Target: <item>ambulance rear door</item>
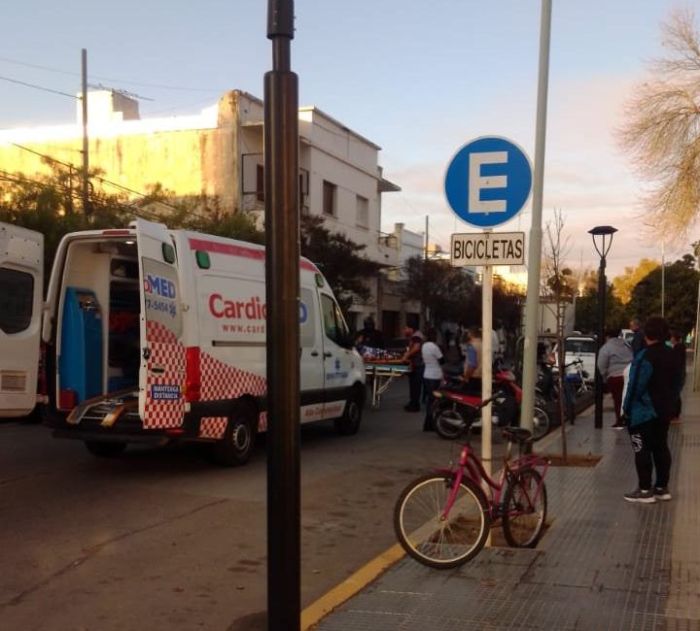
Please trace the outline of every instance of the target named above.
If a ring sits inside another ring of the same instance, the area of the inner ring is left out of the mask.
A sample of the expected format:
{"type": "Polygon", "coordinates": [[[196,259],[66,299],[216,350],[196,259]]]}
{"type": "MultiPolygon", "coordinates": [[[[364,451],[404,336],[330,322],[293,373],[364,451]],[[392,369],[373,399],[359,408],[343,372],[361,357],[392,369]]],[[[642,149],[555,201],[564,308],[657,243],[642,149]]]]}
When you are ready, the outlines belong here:
{"type": "Polygon", "coordinates": [[[185,347],[182,341],[182,304],[179,284],[176,252],[170,234],[164,225],[139,219],[132,224],[136,229],[141,287],[140,297],[141,303],[141,363],[139,375],[139,412],[146,429],[161,429],[176,428],[182,426],[184,410],[185,347]]]}
{"type": "Polygon", "coordinates": [[[0,223],[0,417],[21,416],[29,414],[35,406],[37,397],[37,381],[39,368],[43,281],[43,235],[14,225],[0,223]]]}

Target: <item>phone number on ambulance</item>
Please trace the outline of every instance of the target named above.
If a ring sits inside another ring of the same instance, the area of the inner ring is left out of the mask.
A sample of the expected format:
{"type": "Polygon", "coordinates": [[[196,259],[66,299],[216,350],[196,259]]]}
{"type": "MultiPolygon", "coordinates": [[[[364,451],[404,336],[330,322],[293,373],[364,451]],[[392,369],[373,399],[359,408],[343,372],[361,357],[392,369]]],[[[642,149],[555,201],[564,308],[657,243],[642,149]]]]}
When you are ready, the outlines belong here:
{"type": "Polygon", "coordinates": [[[147,310],[161,312],[174,318],[176,314],[176,305],[170,301],[158,300],[147,297],[145,299],[145,306],[147,310]]]}
{"type": "Polygon", "coordinates": [[[265,324],[252,325],[235,325],[223,324],[222,328],[224,332],[233,333],[256,334],[256,333],[260,334],[265,333],[265,324]]]}

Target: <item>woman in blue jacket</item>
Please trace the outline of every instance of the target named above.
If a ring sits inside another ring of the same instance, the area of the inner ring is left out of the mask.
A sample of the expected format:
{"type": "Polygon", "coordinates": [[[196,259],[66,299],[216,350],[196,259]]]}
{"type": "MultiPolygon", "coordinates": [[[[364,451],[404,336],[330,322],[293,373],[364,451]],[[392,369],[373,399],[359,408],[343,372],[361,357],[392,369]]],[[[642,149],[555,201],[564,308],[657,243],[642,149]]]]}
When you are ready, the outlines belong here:
{"type": "Polygon", "coordinates": [[[656,316],[649,318],[644,326],[645,348],[635,355],[631,368],[623,407],[635,455],[635,463],[639,486],[635,491],[625,494],[624,498],[629,502],[652,503],[658,500],[671,500],[668,486],[671,464],[671,455],[667,440],[669,426],[673,410],[673,399],[676,383],[680,378],[675,367],[671,350],[664,343],[668,333],[668,325],[663,318],[656,316]],[[655,472],[656,477],[652,488],[652,476],[655,472]]]}

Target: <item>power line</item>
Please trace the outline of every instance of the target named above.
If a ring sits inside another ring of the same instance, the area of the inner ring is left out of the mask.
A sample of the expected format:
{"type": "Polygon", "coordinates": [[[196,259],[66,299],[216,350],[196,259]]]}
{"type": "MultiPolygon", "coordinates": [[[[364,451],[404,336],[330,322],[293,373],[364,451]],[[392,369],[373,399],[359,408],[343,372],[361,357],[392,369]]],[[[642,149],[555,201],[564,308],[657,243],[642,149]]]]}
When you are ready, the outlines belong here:
{"type": "Polygon", "coordinates": [[[81,97],[75,95],[45,87],[39,85],[26,82],[3,76],[0,76],[0,80],[2,80],[16,84],[22,85],[28,87],[60,95],[66,96],[73,99],[80,100],[81,97]]]}
{"type": "MultiPolygon", "coordinates": [[[[178,86],[141,82],[119,79],[96,75],[91,75],[92,78],[100,80],[133,85],[144,87],[151,87],[169,90],[179,91],[202,92],[218,92],[221,88],[194,88],[182,86],[178,86]]],[[[80,73],[68,71],[41,65],[24,62],[17,60],[4,57],[0,57],[0,61],[30,68],[38,69],[71,76],[79,76],[80,73]]]]}
{"type": "MultiPolygon", "coordinates": [[[[43,158],[51,162],[68,168],[72,170],[78,170],[80,168],[71,163],[63,162],[47,154],[42,153],[28,147],[15,143],[11,143],[13,146],[43,158]]],[[[139,196],[145,199],[149,197],[148,194],[132,189],[113,181],[107,179],[95,174],[90,177],[96,179],[105,184],[107,184],[122,190],[139,196]]],[[[159,200],[160,203],[173,210],[178,210],[175,206],[159,200]]]]}

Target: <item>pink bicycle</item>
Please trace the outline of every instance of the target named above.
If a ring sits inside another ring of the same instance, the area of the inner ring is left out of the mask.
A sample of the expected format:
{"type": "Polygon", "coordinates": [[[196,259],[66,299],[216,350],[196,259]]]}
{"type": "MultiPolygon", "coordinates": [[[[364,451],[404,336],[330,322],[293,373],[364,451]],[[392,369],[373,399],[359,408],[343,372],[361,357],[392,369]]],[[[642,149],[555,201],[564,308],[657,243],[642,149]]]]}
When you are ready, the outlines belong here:
{"type": "MultiPolygon", "coordinates": [[[[407,553],[422,564],[438,569],[455,567],[473,558],[484,548],[490,528],[500,521],[506,541],[513,547],[534,547],[542,535],[547,511],[547,495],[544,480],[549,463],[540,456],[528,452],[533,439],[532,434],[525,429],[510,426],[502,430],[504,437],[519,446],[519,456],[511,461],[507,454],[498,480],[491,479],[469,443],[470,423],[465,428],[467,439],[461,450],[458,464],[450,468],[437,470],[414,480],[400,494],[394,510],[394,526],[399,542],[407,553]]],[[[479,409],[491,403],[489,399],[478,405],[479,409]]]]}

